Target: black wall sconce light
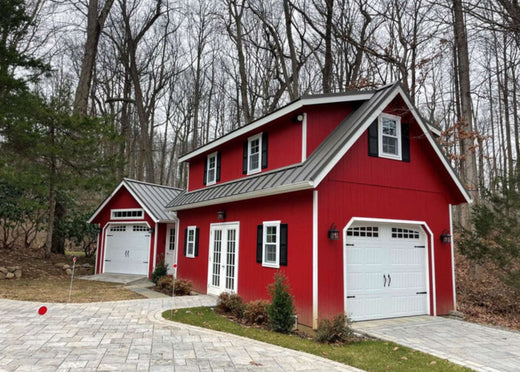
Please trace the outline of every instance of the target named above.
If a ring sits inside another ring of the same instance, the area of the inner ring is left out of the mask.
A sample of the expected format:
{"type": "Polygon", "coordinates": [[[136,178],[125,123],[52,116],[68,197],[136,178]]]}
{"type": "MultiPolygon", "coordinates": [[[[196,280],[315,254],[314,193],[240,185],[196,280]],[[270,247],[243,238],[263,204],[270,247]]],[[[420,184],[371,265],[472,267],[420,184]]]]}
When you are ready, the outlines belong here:
{"type": "Polygon", "coordinates": [[[153,234],[155,230],[154,228],[150,227],[148,230],[149,233],[153,234]]]}
{"type": "Polygon", "coordinates": [[[335,223],[332,223],[328,231],[328,238],[331,240],[339,240],[339,231],[335,223]]]}
{"type": "Polygon", "coordinates": [[[294,116],[293,115],[292,121],[296,123],[298,123],[303,122],[304,118],[304,114],[298,114],[294,116]]]}
{"type": "Polygon", "coordinates": [[[452,237],[448,230],[446,229],[444,229],[441,234],[440,237],[442,243],[451,243],[451,239],[452,237]]]}
{"type": "Polygon", "coordinates": [[[220,220],[225,220],[226,216],[226,215],[225,211],[221,210],[220,209],[217,213],[217,219],[220,220]]]}

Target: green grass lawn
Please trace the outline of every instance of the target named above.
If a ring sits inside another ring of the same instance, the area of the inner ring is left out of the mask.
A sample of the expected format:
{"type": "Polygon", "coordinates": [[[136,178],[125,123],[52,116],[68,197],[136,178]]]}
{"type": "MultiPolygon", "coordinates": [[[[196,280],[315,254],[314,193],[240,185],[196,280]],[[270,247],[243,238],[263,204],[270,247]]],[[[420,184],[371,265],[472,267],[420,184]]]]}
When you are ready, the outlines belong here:
{"type": "Polygon", "coordinates": [[[295,335],[288,335],[255,328],[242,326],[226,318],[215,313],[211,308],[199,307],[200,308],[182,309],[175,312],[166,311],[162,314],[164,318],[174,321],[225,332],[316,355],[359,368],[368,371],[470,371],[470,370],[442,359],[389,342],[376,340],[366,340],[346,345],[332,345],[320,344],[312,340],[295,335]]]}

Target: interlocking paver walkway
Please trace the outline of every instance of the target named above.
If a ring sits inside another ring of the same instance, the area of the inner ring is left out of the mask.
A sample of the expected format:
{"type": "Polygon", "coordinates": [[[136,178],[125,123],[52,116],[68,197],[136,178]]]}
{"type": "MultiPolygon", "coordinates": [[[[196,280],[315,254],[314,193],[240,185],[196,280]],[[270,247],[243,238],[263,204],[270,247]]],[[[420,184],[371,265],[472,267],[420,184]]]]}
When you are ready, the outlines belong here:
{"type": "Polygon", "coordinates": [[[451,361],[478,371],[520,371],[520,333],[508,331],[458,320],[440,317],[420,316],[415,317],[379,320],[354,323],[352,328],[375,337],[392,341],[451,361]]]}
{"type": "Polygon", "coordinates": [[[357,369],[315,356],[231,335],[167,321],[161,318],[161,312],[172,307],[178,308],[215,305],[215,297],[201,295],[186,297],[83,304],[45,304],[49,311],[43,316],[38,315],[38,308],[44,304],[0,299],[0,371],[136,371],[211,371],[215,372],[234,371],[358,371],[357,369]]]}

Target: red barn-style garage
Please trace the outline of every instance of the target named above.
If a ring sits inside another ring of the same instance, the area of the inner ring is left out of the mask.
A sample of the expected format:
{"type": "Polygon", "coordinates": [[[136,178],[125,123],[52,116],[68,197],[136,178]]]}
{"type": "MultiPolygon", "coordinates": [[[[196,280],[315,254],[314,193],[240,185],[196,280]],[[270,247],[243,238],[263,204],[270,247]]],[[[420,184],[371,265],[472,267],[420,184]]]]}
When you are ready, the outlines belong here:
{"type": "Polygon", "coordinates": [[[434,139],[440,132],[421,118],[402,86],[397,83],[375,91],[303,97],[276,111],[183,156],[180,160],[189,163],[189,188],[168,205],[169,210],[177,212],[180,222],[179,276],[193,281],[195,289],[203,293],[237,292],[246,300],[268,298],[267,287],[278,269],[286,274],[294,296],[299,323],[315,328],[319,320],[345,312],[353,321],[425,314],[446,314],[456,306],[453,251],[451,240],[451,205],[470,202],[470,198],[434,139]]]}
{"type": "Polygon", "coordinates": [[[96,210],[87,222],[99,225],[99,231],[96,255],[95,274],[108,273],[113,273],[143,275],[149,277],[159,261],[164,260],[170,272],[173,272],[173,265],[176,261],[177,230],[178,226],[175,213],[168,213],[165,209],[166,204],[180,193],[180,189],[142,182],[125,178],[116,188],[111,195],[106,198],[96,210]]]}

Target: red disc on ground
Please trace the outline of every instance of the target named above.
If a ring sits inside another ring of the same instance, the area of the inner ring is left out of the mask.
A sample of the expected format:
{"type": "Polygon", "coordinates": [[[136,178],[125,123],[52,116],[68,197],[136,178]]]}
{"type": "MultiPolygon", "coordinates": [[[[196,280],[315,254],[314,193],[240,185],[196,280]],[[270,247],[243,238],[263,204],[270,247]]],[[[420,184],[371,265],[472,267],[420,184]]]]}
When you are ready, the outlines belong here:
{"type": "Polygon", "coordinates": [[[47,311],[47,307],[45,306],[41,306],[38,310],[38,314],[40,315],[44,315],[47,311]]]}

